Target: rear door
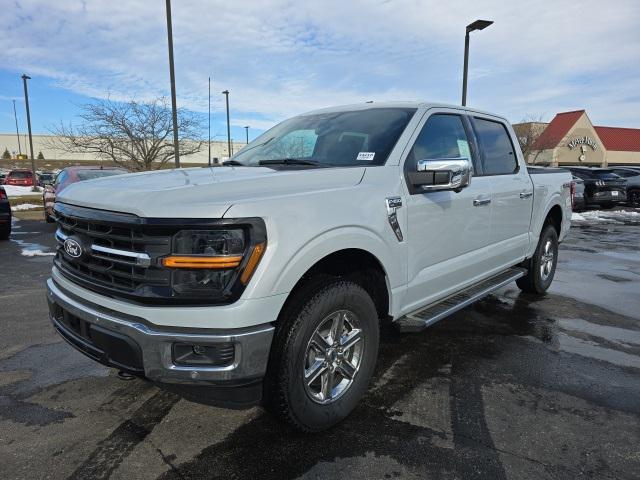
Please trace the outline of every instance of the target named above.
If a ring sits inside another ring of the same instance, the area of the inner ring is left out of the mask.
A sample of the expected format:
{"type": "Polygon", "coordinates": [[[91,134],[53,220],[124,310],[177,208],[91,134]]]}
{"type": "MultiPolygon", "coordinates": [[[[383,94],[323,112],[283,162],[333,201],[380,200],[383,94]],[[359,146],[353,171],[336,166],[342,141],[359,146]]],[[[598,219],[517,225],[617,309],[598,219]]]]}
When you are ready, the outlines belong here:
{"type": "Polygon", "coordinates": [[[486,274],[486,255],[478,252],[489,247],[491,208],[490,202],[491,194],[490,178],[473,177],[469,186],[458,191],[423,191],[411,185],[408,173],[416,171],[418,160],[436,160],[446,158],[467,158],[477,160],[473,147],[473,137],[468,120],[459,111],[435,109],[428,111],[410,142],[411,147],[405,159],[404,170],[409,192],[406,202],[407,207],[408,281],[407,295],[402,309],[405,313],[439,299],[477,280],[486,274]]]}
{"type": "Polygon", "coordinates": [[[530,228],[533,200],[533,184],[525,166],[523,158],[519,158],[519,150],[515,146],[515,138],[505,122],[491,117],[473,116],[472,121],[481,152],[483,176],[490,181],[492,196],[492,208],[490,242],[492,246],[493,267],[497,269],[509,267],[523,260],[528,249],[530,240],[530,228]]]}

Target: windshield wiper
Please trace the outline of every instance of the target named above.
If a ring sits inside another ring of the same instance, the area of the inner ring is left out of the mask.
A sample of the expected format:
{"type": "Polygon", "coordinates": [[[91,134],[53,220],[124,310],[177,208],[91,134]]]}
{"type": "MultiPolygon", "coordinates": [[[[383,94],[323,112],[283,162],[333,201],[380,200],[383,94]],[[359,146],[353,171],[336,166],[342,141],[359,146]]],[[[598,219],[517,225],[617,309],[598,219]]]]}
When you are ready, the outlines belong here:
{"type": "Polygon", "coordinates": [[[246,166],[246,165],[236,160],[228,160],[221,163],[224,166],[246,166]]]}
{"type": "Polygon", "coordinates": [[[273,165],[302,165],[317,166],[324,167],[329,165],[317,161],[295,158],[284,158],[280,159],[276,159],[262,160],[257,163],[260,165],[266,165],[264,166],[273,165]]]}

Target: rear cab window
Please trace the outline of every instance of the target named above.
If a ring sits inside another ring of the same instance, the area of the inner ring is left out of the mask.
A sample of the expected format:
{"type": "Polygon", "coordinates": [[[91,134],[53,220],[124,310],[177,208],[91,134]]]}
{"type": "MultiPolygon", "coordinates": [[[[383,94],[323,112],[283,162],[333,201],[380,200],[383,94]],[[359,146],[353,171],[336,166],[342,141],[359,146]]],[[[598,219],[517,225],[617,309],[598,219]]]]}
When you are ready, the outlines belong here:
{"type": "Polygon", "coordinates": [[[493,175],[506,175],[518,173],[519,168],[516,152],[510,136],[505,125],[498,121],[485,119],[485,118],[474,117],[473,122],[474,128],[482,154],[481,156],[484,175],[488,176],[493,175]]]}

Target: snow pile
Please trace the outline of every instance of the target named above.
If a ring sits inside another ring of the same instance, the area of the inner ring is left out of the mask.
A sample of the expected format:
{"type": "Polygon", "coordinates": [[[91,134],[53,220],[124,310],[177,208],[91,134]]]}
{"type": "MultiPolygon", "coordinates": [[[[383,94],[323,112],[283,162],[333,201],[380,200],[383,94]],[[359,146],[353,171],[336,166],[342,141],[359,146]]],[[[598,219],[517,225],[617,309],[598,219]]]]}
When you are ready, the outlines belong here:
{"type": "Polygon", "coordinates": [[[640,222],[640,211],[618,210],[609,210],[605,211],[599,210],[594,211],[587,211],[579,213],[573,213],[571,218],[573,222],[604,223],[614,223],[621,224],[627,222],[640,222]]]}
{"type": "Polygon", "coordinates": [[[42,205],[35,204],[29,203],[26,203],[17,205],[11,207],[12,211],[20,211],[36,209],[41,209],[42,205]]]}
{"type": "Polygon", "coordinates": [[[36,195],[43,190],[40,186],[37,192],[32,192],[32,187],[24,186],[2,185],[4,188],[8,197],[16,197],[28,195],[36,195]]]}
{"type": "Polygon", "coordinates": [[[22,249],[21,254],[22,255],[26,257],[47,256],[53,256],[57,253],[53,252],[45,252],[39,249],[22,249]]]}

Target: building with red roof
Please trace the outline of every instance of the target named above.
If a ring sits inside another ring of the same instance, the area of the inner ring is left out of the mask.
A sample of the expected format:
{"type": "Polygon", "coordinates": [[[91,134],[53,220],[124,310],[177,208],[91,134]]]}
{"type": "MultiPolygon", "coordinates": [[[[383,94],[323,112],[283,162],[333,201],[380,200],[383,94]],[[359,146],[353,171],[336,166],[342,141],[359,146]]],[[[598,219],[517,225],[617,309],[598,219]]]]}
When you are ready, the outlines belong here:
{"type": "Polygon", "coordinates": [[[526,154],[528,163],[554,166],[565,165],[582,165],[600,166],[619,165],[640,165],[640,129],[599,126],[594,126],[584,109],[556,114],[552,121],[547,124],[536,122],[515,125],[516,132],[522,131],[537,132],[529,150],[526,154]]]}

